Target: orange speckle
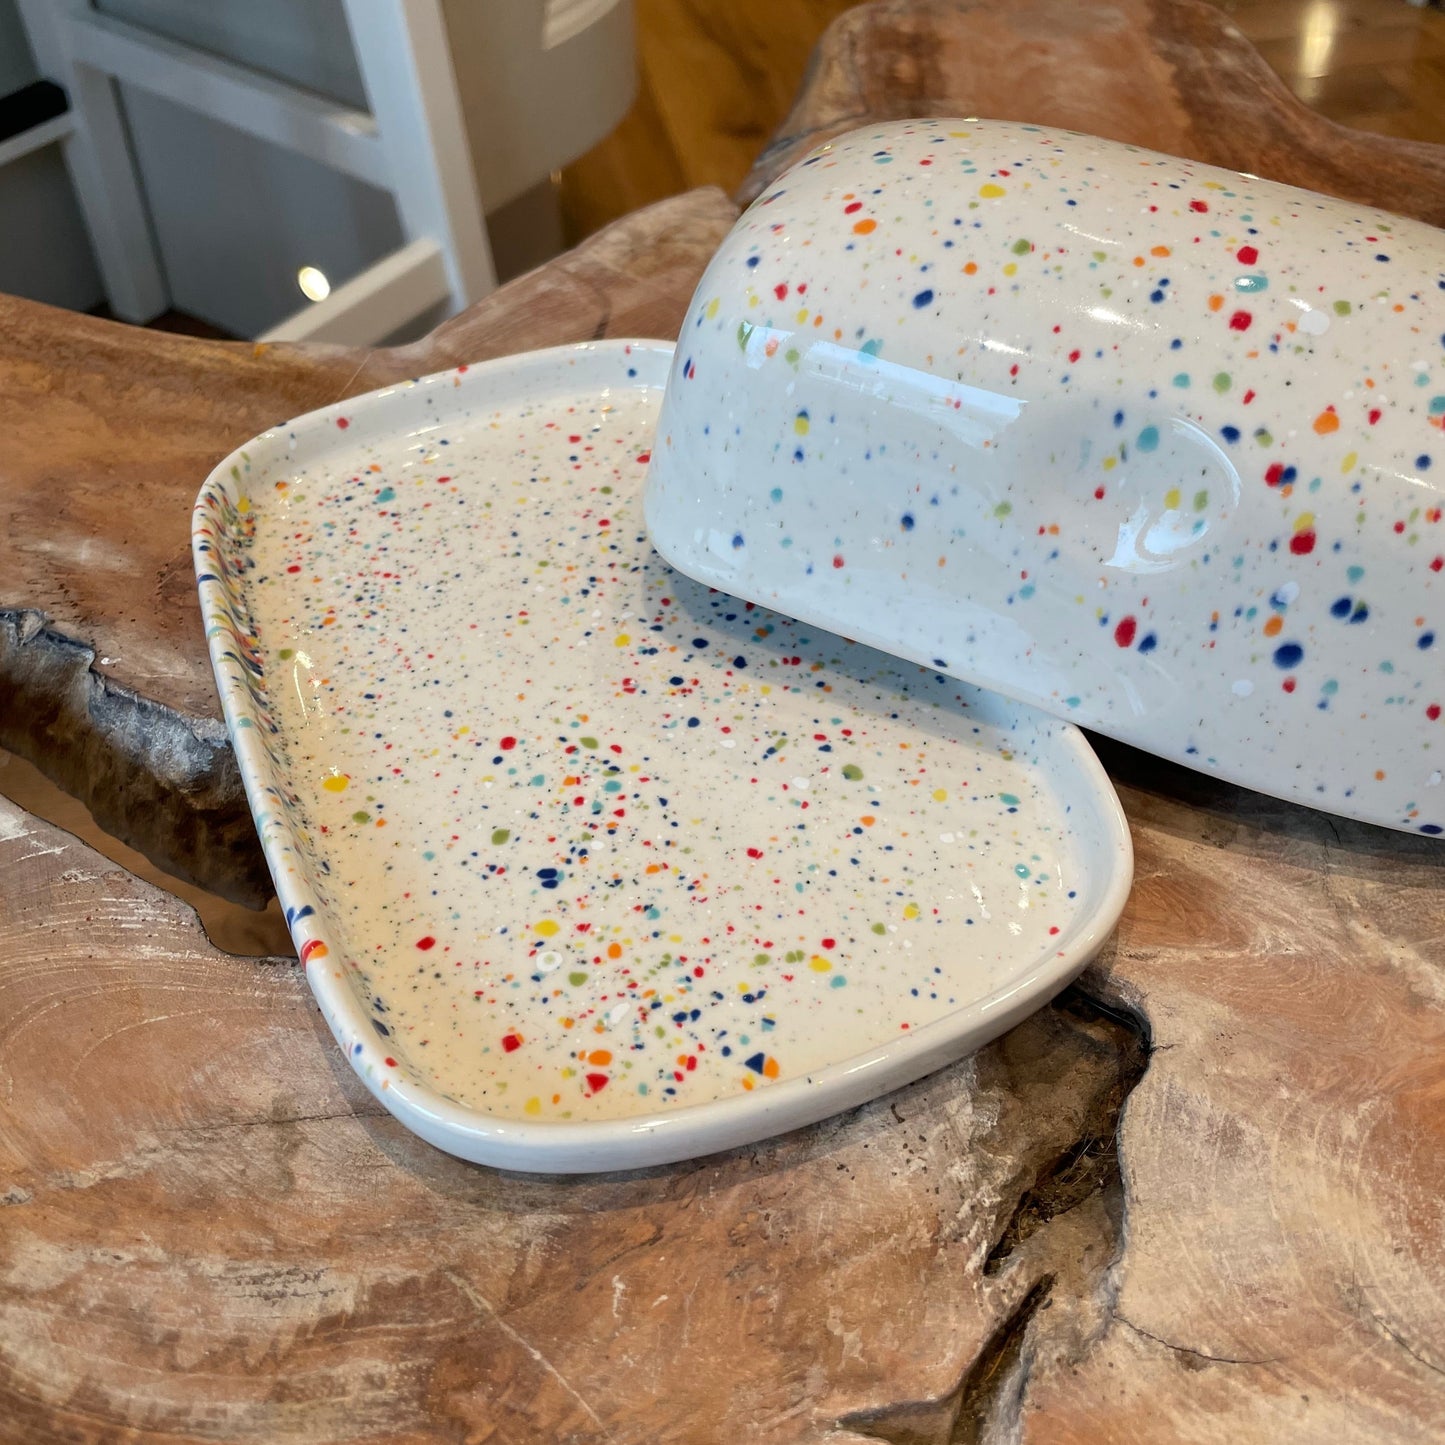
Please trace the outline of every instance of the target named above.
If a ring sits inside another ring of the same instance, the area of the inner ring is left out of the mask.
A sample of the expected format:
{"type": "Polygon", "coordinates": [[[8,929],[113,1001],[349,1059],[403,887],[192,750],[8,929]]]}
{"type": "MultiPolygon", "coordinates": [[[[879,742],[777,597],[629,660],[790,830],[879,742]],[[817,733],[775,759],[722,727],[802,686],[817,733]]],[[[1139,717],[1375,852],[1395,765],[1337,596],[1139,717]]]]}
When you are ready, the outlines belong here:
{"type": "Polygon", "coordinates": [[[965,274],[970,276],[977,273],[978,268],[975,262],[970,261],[964,265],[962,269],[965,274]]]}
{"type": "Polygon", "coordinates": [[[877,221],[871,218],[864,218],[854,223],[853,230],[855,234],[864,235],[872,233],[876,229],[877,221]]]}
{"type": "Polygon", "coordinates": [[[1278,615],[1273,615],[1265,622],[1263,630],[1265,635],[1269,637],[1273,637],[1279,634],[1283,626],[1283,618],[1278,615]]]}
{"type": "Polygon", "coordinates": [[[623,951],[620,944],[614,942],[609,944],[606,951],[609,958],[615,960],[621,957],[623,951]]]}
{"type": "Polygon", "coordinates": [[[1321,435],[1329,434],[1338,430],[1340,425],[1339,419],[1333,408],[1329,407],[1315,418],[1312,425],[1315,432],[1321,435]]]}
{"type": "Polygon", "coordinates": [[[1208,307],[1212,312],[1216,312],[1220,310],[1224,303],[1224,297],[1219,294],[1213,294],[1208,299],[1208,307]]]}
{"type": "Polygon", "coordinates": [[[588,1053],[585,1060],[592,1065],[601,1067],[610,1064],[613,1056],[609,1050],[603,1049],[597,1049],[588,1053]]]}
{"type": "Polygon", "coordinates": [[[1374,776],[1376,780],[1384,780],[1386,776],[1385,770],[1375,770],[1374,776]]]}
{"type": "Polygon", "coordinates": [[[1158,257],[1168,257],[1171,253],[1170,247],[1163,245],[1157,245],[1151,249],[1151,255],[1158,257]]]}

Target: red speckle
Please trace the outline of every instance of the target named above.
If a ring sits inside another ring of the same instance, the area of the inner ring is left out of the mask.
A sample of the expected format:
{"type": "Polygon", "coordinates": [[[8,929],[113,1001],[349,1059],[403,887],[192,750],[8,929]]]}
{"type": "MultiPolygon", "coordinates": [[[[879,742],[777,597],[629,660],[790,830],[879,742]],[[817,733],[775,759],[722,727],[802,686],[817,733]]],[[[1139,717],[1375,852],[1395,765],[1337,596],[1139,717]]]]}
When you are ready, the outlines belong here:
{"type": "Polygon", "coordinates": [[[1396,534],[1402,534],[1405,530],[1405,521],[1397,521],[1394,525],[1393,529],[1396,534]]]}
{"type": "Polygon", "coordinates": [[[1105,496],[1105,489],[1103,485],[1100,485],[1096,487],[1094,494],[1095,499],[1102,500],[1105,496]]]}
{"type": "Polygon", "coordinates": [[[301,571],[300,565],[293,564],[288,566],[286,570],[290,574],[295,574],[301,571]]]}
{"type": "Polygon", "coordinates": [[[1137,620],[1131,615],[1122,619],[1117,625],[1114,632],[1114,638],[1118,647],[1125,648],[1131,646],[1135,638],[1137,629],[1137,620]]]}
{"type": "Polygon", "coordinates": [[[1208,204],[1202,200],[1197,199],[1190,201],[1189,206],[1190,210],[1197,213],[1207,213],[1209,209],[1208,204]]]}
{"type": "Polygon", "coordinates": [[[452,479],[450,475],[438,476],[436,480],[438,484],[442,484],[450,482],[452,479]]]}
{"type": "Polygon", "coordinates": [[[521,1047],[524,1040],[521,1035],[514,1032],[508,1034],[503,1037],[501,1042],[505,1052],[510,1053],[521,1047]]]}
{"type": "Polygon", "coordinates": [[[431,935],[427,935],[417,941],[416,946],[420,951],[428,951],[434,947],[436,943],[436,939],[431,935]]]}
{"type": "Polygon", "coordinates": [[[508,735],[502,738],[499,743],[499,747],[504,751],[511,751],[517,744],[517,739],[513,736],[508,735]]]}
{"type": "Polygon", "coordinates": [[[1080,359],[1081,353],[1078,349],[1070,351],[1069,356],[1069,361],[1072,363],[1077,363],[1080,359]]]}
{"type": "Polygon", "coordinates": [[[860,201],[855,201],[844,207],[846,214],[853,214],[862,209],[863,203],[860,201]]]}
{"type": "Polygon", "coordinates": [[[1057,935],[1060,931],[1059,926],[1051,926],[1049,930],[1050,935],[1057,935]]]}
{"type": "Polygon", "coordinates": [[[788,291],[788,286],[784,283],[778,283],[774,289],[774,293],[777,299],[781,301],[786,298],[788,291]]]}
{"type": "Polygon", "coordinates": [[[568,437],[569,444],[577,444],[581,442],[582,438],[579,434],[573,434],[568,437]]]}
{"type": "Polygon", "coordinates": [[[832,565],[835,569],[839,569],[843,568],[845,564],[844,559],[841,554],[835,554],[832,560],[832,565]]]}
{"type": "Polygon", "coordinates": [[[636,460],[641,464],[646,464],[650,463],[651,457],[650,449],[639,453],[636,460]]]}
{"type": "Polygon", "coordinates": [[[1293,693],[1296,688],[1296,679],[1293,677],[1287,677],[1282,684],[1282,690],[1288,693],[1293,693]]]}
{"type": "Polygon", "coordinates": [[[1310,529],[1295,533],[1291,538],[1289,544],[1291,553],[1297,555],[1307,555],[1313,551],[1316,543],[1316,533],[1310,529]]]}
{"type": "Polygon", "coordinates": [[[397,1067],[397,1061],[391,1057],[385,1057],[384,1062],[386,1066],[394,1068],[397,1067]]]}
{"type": "Polygon", "coordinates": [[[1239,262],[1245,265],[1254,265],[1258,259],[1258,249],[1251,245],[1246,245],[1239,248],[1236,254],[1239,262]]]}
{"type": "Polygon", "coordinates": [[[1368,420],[1371,425],[1377,424],[1383,414],[1380,408],[1372,408],[1368,413],[1368,420]]]}
{"type": "Polygon", "coordinates": [[[338,417],[336,420],[337,427],[344,430],[348,428],[350,424],[349,419],[344,417],[338,417]]]}
{"type": "Polygon", "coordinates": [[[585,1076],[588,1096],[594,1095],[602,1091],[609,1082],[609,1076],[601,1073],[590,1073],[585,1076]]]}
{"type": "Polygon", "coordinates": [[[822,947],[826,950],[832,950],[836,945],[836,940],[830,937],[826,937],[821,940],[822,947]]]}
{"type": "Polygon", "coordinates": [[[1270,465],[1265,474],[1265,482],[1272,487],[1280,485],[1285,469],[1282,463],[1277,462],[1270,465]]]}
{"type": "Polygon", "coordinates": [[[1246,391],[1242,398],[1242,404],[1247,405],[1254,401],[1256,394],[1252,388],[1246,391]]]}
{"type": "Polygon", "coordinates": [[[1438,573],[1445,568],[1445,556],[1436,556],[1429,564],[1430,570],[1438,573]]]}
{"type": "Polygon", "coordinates": [[[1231,315],[1229,322],[1230,329],[1241,332],[1248,330],[1252,323],[1252,315],[1248,311],[1238,310],[1231,315]]]}
{"type": "Polygon", "coordinates": [[[747,850],[747,855],[753,859],[761,859],[763,856],[763,850],[750,846],[747,850]]]}
{"type": "Polygon", "coordinates": [[[319,949],[325,954],[325,946],[320,939],[310,939],[302,948],[300,952],[300,961],[304,967],[309,961],[310,956],[319,949]]]}
{"type": "Polygon", "coordinates": [[[1433,721],[1438,720],[1441,715],[1441,706],[1437,703],[1429,705],[1426,709],[1426,714],[1429,719],[1433,721]]]}

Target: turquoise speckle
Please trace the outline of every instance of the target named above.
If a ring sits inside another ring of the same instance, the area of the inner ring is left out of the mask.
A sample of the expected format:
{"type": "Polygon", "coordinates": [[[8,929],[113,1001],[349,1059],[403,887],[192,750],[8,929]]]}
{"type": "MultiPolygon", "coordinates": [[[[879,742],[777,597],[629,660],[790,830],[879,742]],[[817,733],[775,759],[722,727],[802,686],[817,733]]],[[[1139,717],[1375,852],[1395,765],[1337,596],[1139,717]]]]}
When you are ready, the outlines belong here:
{"type": "Polygon", "coordinates": [[[1191,379],[1188,373],[1181,372],[1173,377],[1172,384],[1177,388],[1188,388],[1191,384],[1191,379]]]}
{"type": "Polygon", "coordinates": [[[1259,293],[1268,289],[1268,278],[1261,274],[1253,274],[1239,277],[1234,281],[1234,286],[1237,291],[1248,293],[1259,293]]]}
{"type": "Polygon", "coordinates": [[[1147,425],[1139,434],[1136,441],[1137,448],[1143,452],[1152,452],[1156,450],[1159,444],[1159,433],[1157,427],[1147,425]]]}
{"type": "Polygon", "coordinates": [[[773,487],[770,493],[771,500],[776,503],[781,501],[783,497],[783,490],[779,487],[773,487]]]}
{"type": "Polygon", "coordinates": [[[880,353],[883,344],[881,338],[871,338],[864,342],[860,349],[863,354],[871,357],[875,357],[880,353]]]}

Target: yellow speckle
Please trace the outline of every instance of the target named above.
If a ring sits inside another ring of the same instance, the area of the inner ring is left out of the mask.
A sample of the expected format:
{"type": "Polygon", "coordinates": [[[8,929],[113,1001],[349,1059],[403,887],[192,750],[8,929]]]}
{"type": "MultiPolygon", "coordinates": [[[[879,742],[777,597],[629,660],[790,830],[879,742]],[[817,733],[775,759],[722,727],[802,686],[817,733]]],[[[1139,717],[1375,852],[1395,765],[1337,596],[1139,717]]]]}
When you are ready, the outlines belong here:
{"type": "Polygon", "coordinates": [[[524,1105],[524,1112],[530,1115],[535,1115],[540,1113],[541,1109],[541,1101],[539,1097],[534,1096],[526,1101],[524,1105]]]}
{"type": "Polygon", "coordinates": [[[810,313],[807,308],[801,308],[796,314],[795,318],[798,323],[802,323],[806,321],[810,313]]]}
{"type": "Polygon", "coordinates": [[[1353,470],[1358,460],[1358,454],[1352,451],[1343,458],[1340,470],[1344,473],[1348,473],[1353,470]]]}
{"type": "Polygon", "coordinates": [[[1164,504],[1167,509],[1176,509],[1180,506],[1181,498],[1181,493],[1179,488],[1171,488],[1165,495],[1164,500],[1164,504]]]}
{"type": "Polygon", "coordinates": [[[1315,520],[1314,515],[1309,512],[1302,512],[1295,520],[1293,524],[1293,530],[1297,533],[1306,531],[1313,527],[1315,520]]]}
{"type": "Polygon", "coordinates": [[[1113,470],[1117,464],[1117,457],[1105,457],[1102,464],[1103,470],[1107,472],[1113,470]]]}
{"type": "Polygon", "coordinates": [[[821,973],[831,971],[833,966],[831,962],[819,955],[814,955],[810,960],[810,968],[814,971],[821,973]]]}
{"type": "Polygon", "coordinates": [[[628,633],[620,633],[614,640],[614,645],[618,647],[624,647],[630,644],[632,639],[628,633]]]}
{"type": "Polygon", "coordinates": [[[249,498],[243,495],[237,498],[236,505],[236,509],[239,513],[244,514],[248,513],[250,509],[250,505],[249,498]]]}
{"type": "Polygon", "coordinates": [[[543,919],[536,924],[534,930],[537,934],[545,938],[555,936],[559,930],[559,925],[552,919],[543,919]]]}
{"type": "Polygon", "coordinates": [[[904,907],[903,913],[904,918],[908,920],[916,920],[920,915],[920,909],[916,904],[910,903],[904,907]]]}
{"type": "Polygon", "coordinates": [[[1003,266],[1002,270],[1005,276],[1011,276],[1015,275],[1017,271],[1017,267],[1016,263],[1010,262],[1003,266]]]}
{"type": "Polygon", "coordinates": [[[347,788],[349,781],[347,776],[339,774],[334,774],[325,779],[322,785],[325,790],[335,793],[341,793],[347,788]]]}
{"type": "Polygon", "coordinates": [[[706,310],[706,315],[710,320],[717,316],[720,305],[720,298],[713,298],[708,304],[706,310]]]}
{"type": "Polygon", "coordinates": [[[947,800],[948,794],[946,789],[941,788],[933,790],[932,799],[937,802],[943,802],[947,800]]]}
{"type": "Polygon", "coordinates": [[[984,198],[989,199],[1003,197],[1006,193],[1006,189],[993,183],[987,183],[979,188],[979,195],[984,198]]]}
{"type": "Polygon", "coordinates": [[[800,414],[795,418],[794,425],[794,430],[799,435],[804,435],[808,434],[810,427],[809,419],[805,414],[800,414]]]}

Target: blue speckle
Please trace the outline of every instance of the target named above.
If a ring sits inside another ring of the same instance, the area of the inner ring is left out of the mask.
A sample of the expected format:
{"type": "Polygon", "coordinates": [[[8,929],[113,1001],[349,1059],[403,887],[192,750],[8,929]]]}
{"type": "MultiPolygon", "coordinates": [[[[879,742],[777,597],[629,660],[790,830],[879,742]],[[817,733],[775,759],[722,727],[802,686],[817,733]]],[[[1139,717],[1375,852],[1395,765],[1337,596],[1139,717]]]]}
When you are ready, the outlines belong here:
{"type": "Polygon", "coordinates": [[[745,541],[743,534],[739,533],[735,533],[731,540],[732,549],[740,549],[744,547],[745,541]]]}
{"type": "Polygon", "coordinates": [[[1238,442],[1241,434],[1238,428],[1231,425],[1226,425],[1221,428],[1221,434],[1227,443],[1233,444],[1238,442]]]}
{"type": "Polygon", "coordinates": [[[1273,655],[1273,659],[1276,666],[1282,669],[1288,669],[1297,666],[1302,660],[1304,656],[1304,649],[1299,643],[1287,642],[1277,647],[1273,655]]]}
{"type": "Polygon", "coordinates": [[[904,513],[900,519],[903,530],[910,531],[914,528],[915,520],[911,513],[904,513]]]}
{"type": "Polygon", "coordinates": [[[933,302],[934,298],[934,291],[930,288],[926,288],[916,293],[913,299],[913,303],[914,307],[920,309],[927,306],[933,302]]]}
{"type": "Polygon", "coordinates": [[[1417,647],[1422,650],[1429,649],[1433,644],[1435,640],[1435,634],[1431,631],[1426,631],[1421,634],[1417,640],[1417,647]]]}

